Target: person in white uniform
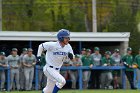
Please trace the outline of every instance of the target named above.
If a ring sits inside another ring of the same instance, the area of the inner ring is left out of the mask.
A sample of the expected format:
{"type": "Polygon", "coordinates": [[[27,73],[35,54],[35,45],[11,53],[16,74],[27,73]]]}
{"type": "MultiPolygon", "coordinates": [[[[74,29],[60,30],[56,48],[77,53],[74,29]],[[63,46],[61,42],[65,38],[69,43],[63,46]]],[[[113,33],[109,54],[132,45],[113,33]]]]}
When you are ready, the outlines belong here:
{"type": "MultiPolygon", "coordinates": [[[[5,52],[0,52],[0,67],[4,68],[8,67],[8,61],[5,55],[5,52]]],[[[1,80],[0,85],[0,91],[5,91],[5,78],[6,80],[5,74],[6,74],[4,70],[0,70],[0,82],[1,80]]]]}
{"type": "Polygon", "coordinates": [[[47,84],[45,88],[43,89],[42,93],[56,93],[66,84],[66,80],[64,78],[60,73],[60,69],[63,64],[63,62],[64,62],[69,59],[69,60],[73,61],[74,59],[74,55],[71,45],[69,43],[70,38],[70,34],[69,30],[63,29],[62,29],[58,31],[57,36],[58,41],[56,42],[46,42],[39,45],[38,50],[37,57],[38,63],[40,60],[40,58],[42,51],[47,50],[46,55],[46,60],[47,62],[43,69],[44,74],[47,76],[47,84]]]}

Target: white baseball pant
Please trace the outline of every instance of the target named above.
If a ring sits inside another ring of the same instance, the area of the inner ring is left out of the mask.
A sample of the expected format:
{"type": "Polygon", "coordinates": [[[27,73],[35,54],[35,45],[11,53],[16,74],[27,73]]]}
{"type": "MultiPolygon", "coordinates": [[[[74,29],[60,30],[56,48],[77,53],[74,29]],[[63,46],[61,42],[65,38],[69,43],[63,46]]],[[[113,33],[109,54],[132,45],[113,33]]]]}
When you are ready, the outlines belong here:
{"type": "Polygon", "coordinates": [[[52,93],[53,90],[55,85],[59,88],[61,89],[66,83],[66,81],[62,75],[60,74],[60,70],[56,70],[55,68],[48,67],[50,66],[46,64],[43,69],[44,74],[47,76],[47,84],[45,88],[43,90],[44,93],[52,93]]]}

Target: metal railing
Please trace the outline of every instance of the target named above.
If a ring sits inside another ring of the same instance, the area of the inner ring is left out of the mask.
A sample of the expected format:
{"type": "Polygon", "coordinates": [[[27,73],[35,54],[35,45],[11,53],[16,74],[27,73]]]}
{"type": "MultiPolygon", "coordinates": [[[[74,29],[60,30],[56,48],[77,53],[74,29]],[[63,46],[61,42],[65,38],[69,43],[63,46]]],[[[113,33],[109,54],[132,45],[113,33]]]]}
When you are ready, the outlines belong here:
{"type": "MultiPolygon", "coordinates": [[[[77,70],[78,71],[79,81],[79,89],[82,90],[83,89],[82,85],[83,85],[82,75],[83,77],[82,72],[84,70],[121,70],[122,72],[121,79],[122,77],[122,85],[124,90],[126,87],[125,72],[125,67],[123,66],[95,66],[97,67],[93,66],[91,69],[89,66],[81,66],[77,67],[73,66],[68,66],[70,67],[62,67],[61,70],[77,70]]],[[[38,80],[39,82],[38,77],[38,71],[44,69],[39,67],[41,66],[36,66],[35,71],[36,75],[35,73],[35,89],[38,90],[38,85],[39,83],[38,80]]]]}
{"type": "MultiPolygon", "coordinates": [[[[68,66],[70,67],[62,67],[61,70],[77,70],[78,72],[79,80],[78,78],[79,85],[79,89],[82,90],[83,89],[82,85],[83,85],[82,79],[83,75],[82,74],[83,70],[121,70],[122,85],[123,89],[127,88],[126,87],[126,83],[125,72],[125,67],[123,66],[95,66],[97,67],[93,66],[92,68],[89,68],[89,66],[81,66],[77,67],[73,66],[68,66]]],[[[0,70],[7,70],[6,72],[7,76],[6,74],[7,77],[6,78],[7,86],[6,84],[6,88],[9,92],[10,88],[10,67],[5,67],[7,68],[1,67],[0,66],[0,70]]],[[[36,67],[35,65],[35,90],[38,90],[39,80],[38,81],[39,77],[38,79],[39,74],[38,76],[39,70],[43,70],[43,68],[37,65],[36,67]]],[[[136,70],[134,70],[134,80],[136,80],[136,70]]]]}

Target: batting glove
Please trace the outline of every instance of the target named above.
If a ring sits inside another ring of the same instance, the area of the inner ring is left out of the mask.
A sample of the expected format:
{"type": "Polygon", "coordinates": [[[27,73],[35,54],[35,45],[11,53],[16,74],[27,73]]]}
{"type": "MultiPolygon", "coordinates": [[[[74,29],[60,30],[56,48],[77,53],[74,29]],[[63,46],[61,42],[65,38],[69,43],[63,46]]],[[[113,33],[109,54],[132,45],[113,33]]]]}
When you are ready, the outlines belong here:
{"type": "Polygon", "coordinates": [[[73,54],[69,52],[68,51],[68,56],[72,61],[73,57],[73,54]]]}

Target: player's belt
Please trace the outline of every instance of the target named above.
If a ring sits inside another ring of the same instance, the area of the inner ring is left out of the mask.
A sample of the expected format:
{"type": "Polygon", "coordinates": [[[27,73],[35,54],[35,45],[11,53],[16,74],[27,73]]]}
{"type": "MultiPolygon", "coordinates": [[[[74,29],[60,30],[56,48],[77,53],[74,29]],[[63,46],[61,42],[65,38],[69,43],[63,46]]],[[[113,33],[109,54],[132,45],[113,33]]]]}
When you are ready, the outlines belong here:
{"type": "MultiPolygon", "coordinates": [[[[54,68],[53,66],[49,66],[50,68],[54,68]]],[[[59,68],[55,68],[57,70],[59,70],[59,68]]]]}
{"type": "Polygon", "coordinates": [[[11,67],[11,69],[18,69],[18,67],[11,67]]]}

